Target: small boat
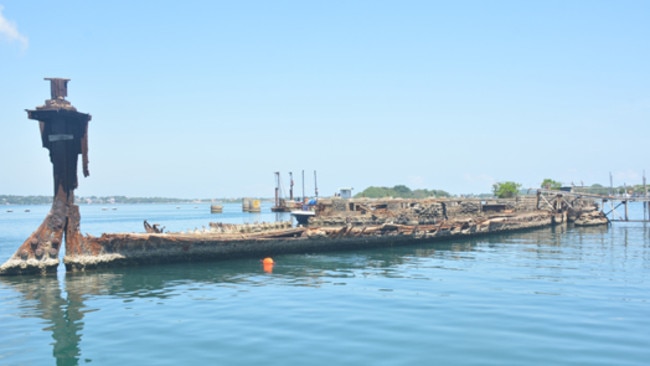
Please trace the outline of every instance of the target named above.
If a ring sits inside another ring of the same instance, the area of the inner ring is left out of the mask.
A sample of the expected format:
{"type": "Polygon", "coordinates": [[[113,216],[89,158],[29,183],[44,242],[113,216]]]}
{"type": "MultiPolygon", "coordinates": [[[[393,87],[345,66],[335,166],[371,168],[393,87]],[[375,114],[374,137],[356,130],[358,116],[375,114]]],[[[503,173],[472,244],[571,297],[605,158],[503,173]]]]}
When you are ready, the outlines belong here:
{"type": "Polygon", "coordinates": [[[291,215],[296,218],[297,221],[299,225],[307,226],[309,218],[315,216],[315,212],[314,211],[304,210],[294,210],[296,211],[291,211],[291,215]]]}

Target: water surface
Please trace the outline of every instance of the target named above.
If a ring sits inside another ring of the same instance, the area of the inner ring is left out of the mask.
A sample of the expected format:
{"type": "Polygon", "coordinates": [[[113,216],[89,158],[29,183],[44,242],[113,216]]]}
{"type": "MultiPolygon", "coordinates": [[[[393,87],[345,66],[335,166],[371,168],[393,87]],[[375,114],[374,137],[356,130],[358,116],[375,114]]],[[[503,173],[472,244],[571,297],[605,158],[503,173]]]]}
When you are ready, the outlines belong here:
{"type": "MultiPolygon", "coordinates": [[[[608,228],[551,228],[513,234],[365,251],[277,256],[272,273],[266,273],[257,259],[119,269],[68,276],[62,270],[54,277],[0,278],[0,364],[15,365],[57,364],[61,365],[192,364],[272,365],[302,364],[319,365],[411,365],[415,364],[506,365],[536,364],[541,365],[645,365],[650,358],[650,228],[644,223],[618,223],[608,228]]],[[[224,216],[210,215],[208,206],[130,205],[114,210],[82,206],[82,231],[97,235],[103,231],[142,231],[142,219],[160,223],[175,231],[200,229],[211,220],[228,222],[273,221],[276,214],[264,213],[254,218],[240,212],[240,206],[225,207],[224,216]]],[[[5,261],[40,222],[49,208],[30,207],[30,213],[15,207],[12,213],[0,213],[0,261],[5,261]]]]}

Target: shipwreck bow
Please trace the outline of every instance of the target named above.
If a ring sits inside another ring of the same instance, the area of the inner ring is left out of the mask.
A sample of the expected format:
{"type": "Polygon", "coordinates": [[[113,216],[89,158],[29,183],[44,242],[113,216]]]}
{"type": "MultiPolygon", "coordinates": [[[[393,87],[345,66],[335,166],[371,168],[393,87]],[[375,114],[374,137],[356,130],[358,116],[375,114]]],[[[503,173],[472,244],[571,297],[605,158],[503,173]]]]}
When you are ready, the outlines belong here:
{"type": "Polygon", "coordinates": [[[93,251],[85,245],[84,239],[79,230],[80,216],[78,207],[74,203],[74,191],[78,185],[77,174],[78,156],[82,155],[82,167],[84,176],[89,176],[88,161],[88,124],[92,115],[79,112],[66,100],[68,79],[58,78],[45,78],[50,81],[51,91],[51,98],[45,101],[44,105],[31,110],[27,110],[28,118],[39,122],[42,146],[49,150],[50,160],[53,166],[54,196],[52,207],[43,222],[18,249],[10,259],[0,267],[0,275],[40,273],[54,273],[59,263],[59,253],[64,242],[66,255],[73,255],[93,251]]]}

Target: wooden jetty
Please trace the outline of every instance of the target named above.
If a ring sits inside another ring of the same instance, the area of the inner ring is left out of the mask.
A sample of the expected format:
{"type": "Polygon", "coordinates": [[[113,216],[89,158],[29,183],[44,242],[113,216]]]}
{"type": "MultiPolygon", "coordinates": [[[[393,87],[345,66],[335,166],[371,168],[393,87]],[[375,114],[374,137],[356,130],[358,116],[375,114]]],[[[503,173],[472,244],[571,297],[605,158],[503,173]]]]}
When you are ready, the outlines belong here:
{"type": "Polygon", "coordinates": [[[608,222],[650,222],[650,197],[647,192],[643,195],[632,195],[628,194],[618,195],[605,195],[588,193],[557,190],[540,189],[538,192],[538,200],[540,200],[545,204],[556,209],[561,209],[563,205],[570,206],[575,200],[588,199],[600,202],[600,210],[608,222]],[[630,219],[629,212],[629,203],[638,202],[643,204],[643,219],[630,219]]]}

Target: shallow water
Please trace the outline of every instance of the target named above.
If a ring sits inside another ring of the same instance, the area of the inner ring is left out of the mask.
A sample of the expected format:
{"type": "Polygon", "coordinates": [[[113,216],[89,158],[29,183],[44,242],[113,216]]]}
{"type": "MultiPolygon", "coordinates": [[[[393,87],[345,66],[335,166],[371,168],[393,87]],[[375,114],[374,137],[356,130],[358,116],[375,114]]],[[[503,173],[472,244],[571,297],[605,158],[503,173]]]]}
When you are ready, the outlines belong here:
{"type": "MultiPolygon", "coordinates": [[[[374,250],[279,256],[271,274],[265,272],[257,259],[119,269],[71,276],[60,271],[56,277],[0,278],[0,364],[15,365],[53,364],[70,365],[91,363],[98,365],[149,364],[169,365],[190,362],[198,364],[271,365],[303,364],[318,365],[506,364],[613,365],[643,365],[650,359],[650,226],[640,223],[617,223],[607,228],[551,228],[513,234],[374,250]]],[[[207,204],[197,206],[135,205],[105,209],[82,205],[82,231],[97,235],[103,231],[142,231],[142,219],[160,223],[173,231],[199,229],[209,221],[242,222],[275,220],[275,214],[244,215],[236,205],[225,206],[223,216],[210,215],[207,204]]],[[[49,207],[14,208],[12,213],[0,213],[0,261],[6,260],[41,221],[49,207]]]]}

